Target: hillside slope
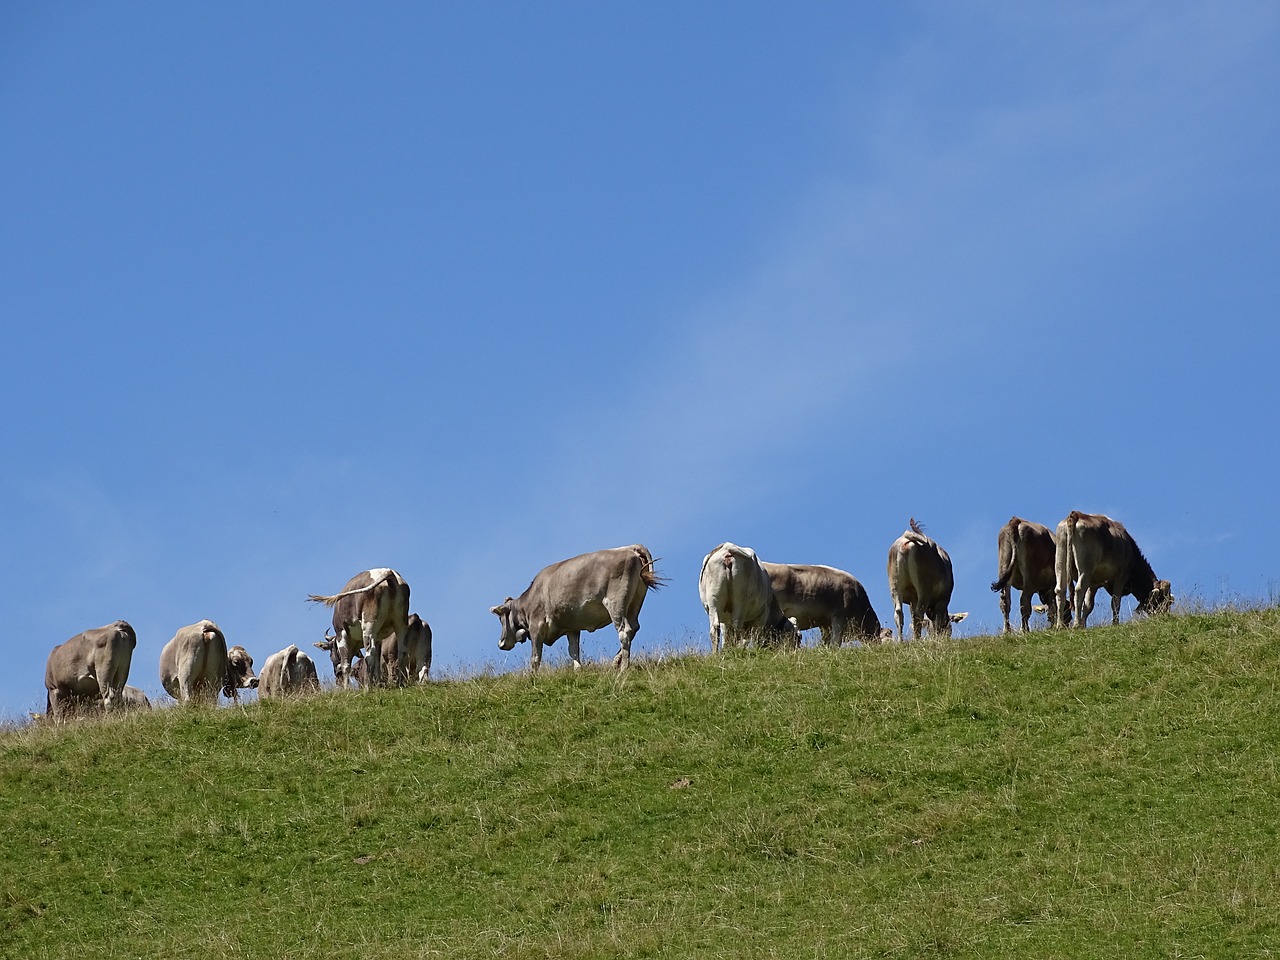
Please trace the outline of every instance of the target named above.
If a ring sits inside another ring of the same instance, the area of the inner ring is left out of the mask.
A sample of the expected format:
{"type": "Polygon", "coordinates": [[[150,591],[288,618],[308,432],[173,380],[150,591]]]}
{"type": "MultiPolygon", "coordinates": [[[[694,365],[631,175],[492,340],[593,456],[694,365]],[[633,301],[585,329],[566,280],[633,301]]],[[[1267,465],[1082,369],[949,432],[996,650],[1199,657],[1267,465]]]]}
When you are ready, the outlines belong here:
{"type": "Polygon", "coordinates": [[[410,690],[337,694],[216,711],[185,709],[0,734],[0,957],[347,957],[1015,957],[1274,956],[1280,949],[1280,840],[1277,836],[1280,611],[1187,615],[1112,628],[788,654],[755,651],[637,663],[621,680],[605,669],[458,680],[410,690]]]}

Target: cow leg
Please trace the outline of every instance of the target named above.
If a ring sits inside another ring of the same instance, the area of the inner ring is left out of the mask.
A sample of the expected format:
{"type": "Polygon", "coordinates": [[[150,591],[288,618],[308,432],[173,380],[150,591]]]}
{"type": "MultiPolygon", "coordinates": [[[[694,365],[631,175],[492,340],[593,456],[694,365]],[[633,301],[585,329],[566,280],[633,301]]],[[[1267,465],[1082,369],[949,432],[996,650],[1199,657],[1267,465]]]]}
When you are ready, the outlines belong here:
{"type": "Polygon", "coordinates": [[[924,626],[926,618],[924,612],[918,604],[911,604],[911,614],[913,633],[914,639],[919,640],[924,638],[924,626]]]}
{"type": "MultiPolygon", "coordinates": [[[[1030,623],[1032,612],[1032,605],[1033,595],[1030,590],[1022,590],[1020,593],[1020,610],[1022,625],[1022,632],[1026,633],[1030,632],[1030,623]]],[[[1006,632],[1010,632],[1008,629],[1008,614],[1006,611],[1006,632]]]]}
{"type": "Polygon", "coordinates": [[[894,619],[896,628],[897,638],[901,642],[904,638],[904,624],[903,605],[900,598],[894,597],[893,601],[894,605],[894,619]]]}
{"type": "Polygon", "coordinates": [[[570,660],[575,671],[581,670],[580,643],[580,631],[571,631],[566,634],[568,642],[568,649],[570,660]]]}
{"type": "Polygon", "coordinates": [[[1086,586],[1083,580],[1076,585],[1074,598],[1075,602],[1075,626],[1082,629],[1086,627],[1088,617],[1094,608],[1095,596],[1097,587],[1092,585],[1086,586]]]}
{"type": "MultiPolygon", "coordinates": [[[[1012,628],[1010,619],[1011,605],[1011,589],[1007,584],[999,590],[999,602],[1000,608],[1003,618],[1003,632],[1007,634],[1012,632],[1012,628]]],[[[1024,615],[1024,632],[1026,628],[1026,621],[1024,615]]],[[[1024,601],[1026,596],[1024,592],[1024,601]]]]}
{"type": "Polygon", "coordinates": [[[629,618],[617,625],[620,648],[614,659],[614,666],[619,670],[625,670],[629,665],[630,651],[632,640],[639,627],[638,618],[629,618]]]}
{"type": "Polygon", "coordinates": [[[541,664],[542,658],[543,642],[539,639],[535,637],[530,637],[531,653],[531,672],[536,672],[541,664]]]}
{"type": "Polygon", "coordinates": [[[366,676],[368,677],[370,686],[383,686],[386,681],[382,653],[382,644],[376,633],[378,625],[375,621],[369,621],[361,619],[361,644],[365,649],[366,676]]]}
{"type": "Polygon", "coordinates": [[[1074,590],[1069,598],[1066,588],[1055,587],[1054,594],[1054,607],[1057,615],[1056,626],[1064,626],[1072,619],[1068,614],[1070,609],[1074,606],[1074,590]]]}
{"type": "Polygon", "coordinates": [[[1113,625],[1118,625],[1120,621],[1120,614],[1123,597],[1121,593],[1116,593],[1111,596],[1111,605],[1113,616],[1113,625]]]}

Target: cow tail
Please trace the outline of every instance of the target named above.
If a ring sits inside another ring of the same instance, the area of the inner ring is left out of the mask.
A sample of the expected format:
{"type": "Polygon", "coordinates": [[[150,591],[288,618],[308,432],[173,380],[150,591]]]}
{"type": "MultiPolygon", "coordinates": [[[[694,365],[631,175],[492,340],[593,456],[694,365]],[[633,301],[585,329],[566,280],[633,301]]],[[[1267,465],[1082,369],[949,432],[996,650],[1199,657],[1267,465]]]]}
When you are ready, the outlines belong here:
{"type": "Polygon", "coordinates": [[[387,580],[389,573],[364,587],[330,596],[316,595],[307,595],[310,602],[320,603],[327,607],[333,607],[343,598],[368,592],[387,580]]]}
{"type": "Polygon", "coordinates": [[[1016,556],[1017,528],[1020,519],[1014,516],[1007,527],[1010,531],[1009,546],[1007,557],[1003,549],[1004,544],[1001,542],[1000,563],[997,580],[991,583],[991,590],[996,593],[1008,587],[1014,569],[1016,556]]]}
{"type": "Polygon", "coordinates": [[[657,559],[651,557],[651,555],[645,550],[641,555],[643,562],[641,573],[641,578],[647,589],[657,590],[669,582],[667,578],[662,577],[656,570],[657,559]]]}

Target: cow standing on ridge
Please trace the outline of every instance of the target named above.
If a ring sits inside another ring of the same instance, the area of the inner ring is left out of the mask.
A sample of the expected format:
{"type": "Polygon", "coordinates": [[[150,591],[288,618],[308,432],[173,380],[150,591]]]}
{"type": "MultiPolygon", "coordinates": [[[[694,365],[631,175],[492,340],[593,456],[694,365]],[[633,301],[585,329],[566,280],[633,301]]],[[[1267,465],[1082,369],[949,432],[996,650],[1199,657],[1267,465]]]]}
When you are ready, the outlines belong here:
{"type": "Polygon", "coordinates": [[[47,660],[45,682],[47,694],[46,717],[52,721],[59,721],[73,713],[78,706],[111,710],[123,705],[125,688],[137,639],[133,627],[125,621],[119,620],[112,624],[87,630],[54,647],[47,660]]]}
{"type": "Polygon", "coordinates": [[[301,695],[318,692],[320,688],[317,670],[312,659],[295,645],[291,645],[285,649],[272,654],[265,661],[259,673],[258,691],[260,699],[301,695]]]}
{"type": "MultiPolygon", "coordinates": [[[[395,651],[399,644],[384,646],[383,655],[384,676],[393,679],[396,686],[427,683],[432,657],[432,634],[430,626],[416,613],[411,613],[408,620],[407,635],[402,660],[395,651]]],[[[362,658],[352,664],[350,676],[360,687],[366,687],[370,684],[367,668],[367,658],[362,658]]],[[[318,642],[317,646],[332,652],[336,640],[328,637],[323,644],[318,642]]]]}
{"type": "Polygon", "coordinates": [[[372,685],[385,684],[383,641],[395,637],[394,657],[396,663],[403,662],[409,617],[410,587],[394,569],[374,568],[360,573],[351,578],[341,592],[331,596],[310,595],[309,600],[333,608],[333,635],[314,645],[330,652],[338,685],[345,688],[351,675],[352,658],[365,656],[366,672],[372,685]]]}
{"type": "Polygon", "coordinates": [[[760,565],[768,576],[783,613],[801,631],[816,627],[821,630],[821,642],[825,645],[841,645],[845,640],[878,641],[883,639],[881,625],[863,585],[849,573],[829,566],[784,564],[761,561],[760,565]]]}
{"type": "Polygon", "coordinates": [[[1059,621],[1054,591],[1056,583],[1055,564],[1056,549],[1054,535],[1046,526],[1014,516],[998,532],[998,579],[991,584],[992,591],[999,593],[1004,633],[1011,633],[1011,588],[1019,589],[1022,632],[1029,632],[1033,595],[1038,594],[1049,615],[1050,623],[1056,625],[1059,621]]]}
{"type": "Polygon", "coordinates": [[[173,697],[182,702],[198,701],[216,705],[219,690],[229,699],[238,700],[238,689],[257,687],[258,681],[253,672],[253,659],[242,646],[227,647],[225,636],[216,624],[207,619],[179,629],[161,651],[159,668],[162,687],[173,697]]]}
{"type": "Polygon", "coordinates": [[[1126,595],[1133,595],[1138,601],[1137,612],[1145,615],[1169,611],[1174,601],[1169,580],[1159,580],[1136,542],[1121,523],[1104,515],[1072,511],[1058,526],[1056,536],[1056,570],[1055,599],[1060,621],[1067,615],[1069,598],[1072,602],[1076,627],[1083,628],[1093,608],[1097,588],[1105,588],[1110,595],[1114,624],[1118,624],[1122,599],[1126,595]]]}
{"type": "Polygon", "coordinates": [[[510,652],[517,643],[531,641],[531,669],[536,671],[541,662],[543,646],[553,644],[561,637],[569,638],[569,655],[575,670],[580,669],[580,632],[592,632],[612,623],[618,633],[619,649],[612,662],[620,671],[628,667],[632,640],[639,628],[639,615],[648,590],[660,588],[664,581],[656,573],[652,556],[644,545],[634,544],[575,556],[543,568],[519,598],[508,597],[502,604],[489,608],[501,620],[500,649],[510,652]]]}
{"type": "Polygon", "coordinates": [[[788,619],[774,591],[769,573],[763,567],[753,549],[725,541],[704,557],[699,578],[699,596],[708,617],[712,652],[728,647],[743,646],[754,636],[759,643],[798,646],[800,638],[795,623],[788,619]]]}
{"type": "Polygon", "coordinates": [[[967,613],[949,614],[949,605],[954,585],[952,562],[946,551],[925,534],[915,519],[911,518],[910,527],[892,544],[888,555],[887,570],[897,635],[900,640],[904,637],[903,603],[910,605],[914,635],[920,639],[925,619],[930,622],[936,636],[950,636],[952,624],[967,618],[967,613]]]}

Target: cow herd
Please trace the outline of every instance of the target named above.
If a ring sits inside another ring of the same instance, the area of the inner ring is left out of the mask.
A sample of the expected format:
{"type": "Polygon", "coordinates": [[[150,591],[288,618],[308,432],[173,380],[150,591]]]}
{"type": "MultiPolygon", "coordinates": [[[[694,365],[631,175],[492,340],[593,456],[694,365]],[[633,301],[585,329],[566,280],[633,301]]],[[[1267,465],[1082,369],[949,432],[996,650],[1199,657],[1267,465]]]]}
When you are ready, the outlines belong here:
{"type": "MultiPolygon", "coordinates": [[[[920,638],[926,628],[941,637],[968,614],[949,612],[954,580],[951,558],[914,519],[889,548],[887,573],[896,629],[882,628],[864,587],[853,575],[829,566],[761,562],[753,549],[725,541],[704,557],[699,576],[699,596],[708,618],[712,652],[745,644],[798,647],[801,631],[816,628],[827,646],[905,637],[903,606],[910,606],[912,630],[920,638]]],[[[1085,627],[1099,587],[1110,594],[1113,622],[1118,622],[1122,597],[1135,596],[1141,614],[1165,612],[1174,604],[1169,581],[1159,579],[1124,525],[1106,516],[1073,511],[1053,529],[1015,516],[1000,529],[997,540],[998,577],[990,587],[999,594],[1005,632],[1010,632],[1011,589],[1019,589],[1022,630],[1028,631],[1036,594],[1052,625],[1085,627]]],[[[504,652],[529,641],[532,670],[540,665],[544,647],[566,636],[573,668],[581,667],[580,635],[613,624],[620,644],[613,665],[626,669],[646,593],[665,584],[648,549],[638,544],[584,554],[544,567],[521,595],[490,608],[501,624],[499,646],[504,652]]],[[[333,609],[332,631],[314,645],[329,653],[337,686],[423,683],[431,667],[432,638],[429,624],[409,609],[410,587],[396,571],[379,567],[356,574],[336,595],[311,595],[309,599],[333,609]]],[[[257,676],[245,647],[230,646],[215,622],[204,620],[180,629],[161,651],[159,668],[163,689],[177,701],[216,703],[219,693],[236,700],[240,689],[256,688],[261,698],[318,691],[320,684],[314,661],[294,644],[269,656],[257,676]]],[[[126,684],[137,639],[133,627],[122,620],[80,633],[51,650],[46,667],[47,717],[56,721],[77,712],[150,705],[144,693],[126,684]]]]}

